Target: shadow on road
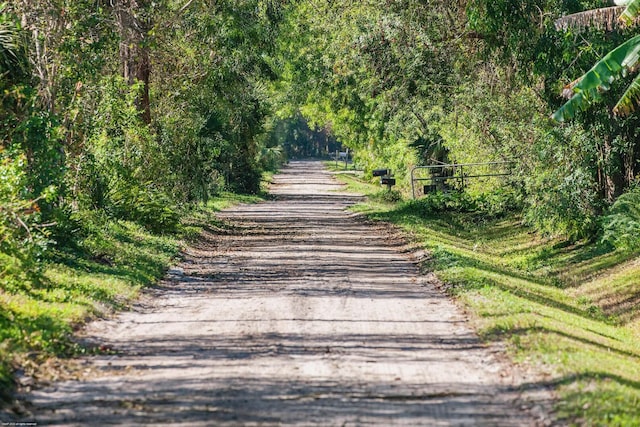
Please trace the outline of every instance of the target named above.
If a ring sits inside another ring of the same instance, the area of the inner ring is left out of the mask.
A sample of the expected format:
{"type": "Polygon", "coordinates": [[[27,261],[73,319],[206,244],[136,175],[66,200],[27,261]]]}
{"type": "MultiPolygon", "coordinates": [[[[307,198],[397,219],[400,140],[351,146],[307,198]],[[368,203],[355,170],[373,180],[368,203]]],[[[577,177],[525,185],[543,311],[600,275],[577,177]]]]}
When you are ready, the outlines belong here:
{"type": "Polygon", "coordinates": [[[360,425],[403,426],[470,425],[511,426],[534,425],[544,418],[542,407],[548,403],[530,383],[526,391],[496,350],[484,346],[467,326],[463,313],[420,276],[417,267],[403,252],[404,243],[386,228],[358,221],[344,209],[358,200],[358,196],[344,194],[319,163],[295,162],[274,180],[274,200],[230,209],[220,216],[231,225],[223,234],[212,234],[187,251],[179,273],[166,278],[153,292],[147,306],[90,327],[87,340],[96,345],[107,345],[115,353],[86,359],[83,365],[88,372],[81,381],[60,382],[26,396],[36,422],[44,424],[95,425],[118,424],[234,425],[311,425],[334,426],[360,425]]]}

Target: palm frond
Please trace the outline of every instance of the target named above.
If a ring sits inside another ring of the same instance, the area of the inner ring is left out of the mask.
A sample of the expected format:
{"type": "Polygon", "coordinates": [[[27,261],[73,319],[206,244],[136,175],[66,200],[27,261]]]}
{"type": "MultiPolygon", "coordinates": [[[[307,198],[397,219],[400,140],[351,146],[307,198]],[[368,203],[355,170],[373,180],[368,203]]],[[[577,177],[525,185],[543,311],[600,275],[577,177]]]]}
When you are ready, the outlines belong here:
{"type": "Polygon", "coordinates": [[[0,73],[16,73],[20,65],[19,53],[20,47],[18,43],[18,32],[15,23],[12,23],[5,14],[6,4],[0,4],[0,73]]]}

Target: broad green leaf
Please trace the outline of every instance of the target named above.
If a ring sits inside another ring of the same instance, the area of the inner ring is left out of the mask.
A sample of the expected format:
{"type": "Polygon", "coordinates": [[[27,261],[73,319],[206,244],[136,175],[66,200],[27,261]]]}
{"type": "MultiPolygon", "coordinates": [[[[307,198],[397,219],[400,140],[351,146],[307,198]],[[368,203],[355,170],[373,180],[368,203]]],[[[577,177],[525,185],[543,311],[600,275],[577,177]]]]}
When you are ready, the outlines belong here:
{"type": "Polygon", "coordinates": [[[622,75],[625,70],[634,66],[638,61],[640,57],[640,34],[628,40],[610,52],[602,59],[595,64],[579,81],[573,89],[577,92],[586,92],[589,94],[605,85],[609,84],[622,75]]]}
{"type": "Polygon", "coordinates": [[[618,102],[614,108],[614,113],[620,115],[624,116],[628,115],[634,111],[636,106],[640,100],[640,75],[637,75],[634,79],[623,95],[621,97],[618,102]]]}
{"type": "Polygon", "coordinates": [[[557,121],[560,122],[573,118],[577,113],[577,112],[582,110],[587,107],[589,103],[584,97],[584,93],[580,92],[576,94],[552,115],[552,118],[557,121]]]}
{"type": "Polygon", "coordinates": [[[627,25],[629,25],[633,23],[635,19],[639,16],[640,10],[640,0],[631,0],[626,6],[625,10],[624,10],[619,19],[627,25]]]}
{"type": "Polygon", "coordinates": [[[628,40],[610,52],[593,66],[590,70],[581,77],[578,82],[572,89],[576,93],[564,106],[554,113],[553,118],[559,121],[562,121],[573,117],[576,112],[587,107],[589,103],[598,98],[598,91],[608,90],[611,83],[623,75],[639,61],[640,57],[640,34],[628,40]]]}

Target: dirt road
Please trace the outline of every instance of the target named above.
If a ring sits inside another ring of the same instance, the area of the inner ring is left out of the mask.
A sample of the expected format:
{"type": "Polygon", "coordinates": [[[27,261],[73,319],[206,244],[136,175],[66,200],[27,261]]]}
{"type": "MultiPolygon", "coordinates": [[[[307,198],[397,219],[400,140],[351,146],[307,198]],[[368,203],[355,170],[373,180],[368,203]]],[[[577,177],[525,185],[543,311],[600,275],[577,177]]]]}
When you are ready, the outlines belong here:
{"type": "Polygon", "coordinates": [[[38,425],[132,425],[335,426],[538,425],[542,411],[518,390],[512,371],[495,351],[479,342],[457,307],[420,276],[416,266],[400,241],[383,226],[370,225],[344,210],[358,198],[344,193],[319,162],[294,162],[275,178],[273,201],[236,207],[220,215],[232,226],[225,235],[210,234],[201,244],[188,250],[184,259],[136,310],[90,326],[85,333],[118,353],[90,358],[83,362],[92,374],[80,381],[61,382],[26,396],[38,425]]]}

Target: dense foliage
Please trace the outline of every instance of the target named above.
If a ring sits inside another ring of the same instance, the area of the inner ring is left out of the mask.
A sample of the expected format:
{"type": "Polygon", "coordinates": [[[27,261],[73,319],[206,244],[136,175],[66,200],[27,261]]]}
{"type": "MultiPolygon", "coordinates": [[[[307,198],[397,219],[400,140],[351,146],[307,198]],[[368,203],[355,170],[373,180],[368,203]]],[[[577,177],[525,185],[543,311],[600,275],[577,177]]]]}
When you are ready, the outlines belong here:
{"type": "MultiPolygon", "coordinates": [[[[379,200],[396,202],[410,192],[410,169],[420,164],[493,162],[507,163],[509,175],[482,181],[468,180],[465,192],[437,193],[404,205],[408,213],[422,217],[456,214],[495,219],[514,214],[539,232],[574,239],[599,239],[625,251],[640,250],[640,174],[639,117],[632,112],[640,92],[628,93],[624,74],[636,71],[616,64],[639,61],[638,27],[556,25],[557,18],[608,5],[605,0],[462,0],[451,2],[440,0],[297,0],[13,0],[0,5],[0,327],[12,325],[0,352],[13,340],[33,343],[39,328],[23,329],[8,307],[26,292],[49,303],[59,296],[45,273],[46,262],[66,260],[69,253],[126,276],[134,270],[120,244],[158,239],[179,229],[184,212],[226,190],[252,194],[259,191],[261,172],[278,168],[288,157],[321,156],[348,149],[369,178],[372,169],[391,168],[398,183],[395,191],[380,191],[379,200]],[[580,90],[606,102],[585,112],[573,101],[563,110],[562,90],[580,90]],[[594,64],[614,64],[609,73],[588,74],[594,64]],[[628,116],[619,117],[612,107],[619,98],[628,116]],[[573,119],[561,124],[550,118],[555,110],[557,118],[573,119]],[[574,79],[587,73],[582,86],[574,79]]],[[[165,254],[142,284],[158,277],[169,256],[165,254]]],[[[153,247],[139,257],[146,260],[163,251],[153,247]]],[[[110,296],[107,283],[100,292],[110,296]]]]}
{"type": "MultiPolygon", "coordinates": [[[[367,171],[384,166],[393,170],[401,188],[408,188],[408,173],[413,166],[438,162],[512,161],[512,176],[468,187],[470,194],[508,190],[524,209],[524,218],[542,232],[580,237],[595,237],[609,206],[635,182],[638,171],[637,116],[621,118],[606,109],[576,112],[574,122],[560,126],[548,117],[561,104],[560,89],[571,77],[588,70],[595,60],[632,36],[634,28],[555,28],[555,18],[605,4],[598,1],[555,2],[540,0],[523,2],[472,0],[457,2],[402,0],[352,2],[311,0],[287,3],[264,0],[162,2],[117,0],[112,2],[19,0],[0,7],[1,145],[2,179],[0,183],[3,265],[3,278],[36,265],[48,247],[72,244],[82,233],[82,218],[95,211],[110,218],[134,221],[157,233],[175,230],[182,208],[205,200],[223,189],[252,193],[258,191],[260,171],[275,167],[288,156],[329,154],[344,144],[367,171]]],[[[614,81],[605,97],[618,98],[625,86],[614,81]]]]}
{"type": "MultiPolygon", "coordinates": [[[[578,114],[572,123],[560,125],[549,117],[562,104],[562,87],[590,68],[597,59],[633,34],[634,29],[616,27],[605,32],[602,28],[555,28],[554,21],[562,16],[607,4],[600,1],[555,2],[540,0],[521,2],[473,0],[459,2],[392,0],[384,2],[310,1],[295,3],[282,26],[288,36],[278,40],[282,75],[276,91],[282,111],[300,110],[311,124],[329,125],[335,137],[354,151],[357,160],[367,171],[384,166],[391,168],[405,188],[409,186],[408,173],[413,166],[441,162],[512,162],[512,175],[508,178],[469,186],[468,191],[475,194],[507,187],[520,198],[526,221],[542,232],[579,238],[596,236],[600,230],[600,218],[614,200],[634,183],[638,172],[637,117],[620,118],[605,108],[578,114]]],[[[614,83],[605,97],[618,97],[625,85],[614,83]]]]}
{"type": "MultiPolygon", "coordinates": [[[[261,170],[276,167],[285,157],[328,154],[346,145],[366,171],[383,166],[393,170],[401,187],[408,188],[408,172],[413,166],[443,161],[462,162],[510,161],[514,175],[467,188],[472,194],[509,188],[524,207],[526,220],[542,231],[579,237],[596,235],[601,214],[633,183],[638,172],[637,117],[619,118],[606,109],[579,113],[572,123],[559,126],[548,118],[561,103],[560,87],[633,33],[634,29],[557,29],[553,21],[563,15],[604,5],[597,1],[555,2],[540,0],[521,2],[473,0],[457,2],[402,0],[351,2],[310,0],[290,3],[262,0],[165,2],[161,4],[144,0],[107,2],[22,0],[2,6],[0,24],[2,111],[2,182],[3,254],[41,252],[49,244],[67,244],[79,227],[80,212],[104,212],[111,218],[135,221],[156,232],[175,230],[182,207],[205,200],[223,189],[256,193],[261,170]]],[[[625,86],[613,84],[609,96],[617,97],[625,86]]]]}
{"type": "Polygon", "coordinates": [[[133,296],[136,287],[158,278],[177,247],[163,248],[161,235],[188,230],[180,218],[224,190],[257,194],[263,170],[278,167],[284,159],[279,140],[270,135],[276,121],[271,113],[268,85],[278,77],[271,63],[285,4],[266,0],[199,1],[99,0],[13,0],[0,6],[0,287],[0,399],[10,388],[6,377],[13,354],[29,351],[49,353],[63,345],[70,326],[99,306],[112,307],[133,296]],[[94,276],[81,284],[77,279],[85,272],[98,270],[112,276],[103,283],[94,276]],[[60,268],[67,273],[53,278],[60,268]]]}
{"type": "Polygon", "coordinates": [[[277,77],[266,60],[275,45],[281,5],[264,1],[195,2],[103,1],[57,1],[21,0],[0,6],[0,88],[2,95],[0,138],[1,177],[0,186],[0,219],[2,268],[0,274],[4,282],[19,282],[15,274],[33,270],[48,247],[76,245],[86,232],[86,218],[94,213],[108,219],[134,221],[155,232],[171,232],[177,225],[181,210],[226,189],[250,193],[258,192],[260,175],[263,166],[276,167],[282,157],[268,158],[270,139],[263,136],[269,109],[265,83],[277,77]]]}

